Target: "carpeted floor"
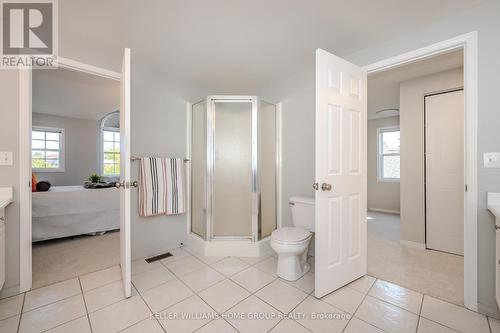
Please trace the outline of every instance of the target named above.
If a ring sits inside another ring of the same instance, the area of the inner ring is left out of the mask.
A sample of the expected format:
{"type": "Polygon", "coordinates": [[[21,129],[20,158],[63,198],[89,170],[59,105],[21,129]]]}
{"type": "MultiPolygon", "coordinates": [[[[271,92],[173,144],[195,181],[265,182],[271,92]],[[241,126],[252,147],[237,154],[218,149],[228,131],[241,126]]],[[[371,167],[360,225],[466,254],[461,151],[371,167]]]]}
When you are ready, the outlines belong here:
{"type": "Polygon", "coordinates": [[[399,241],[400,224],[399,215],[387,214],[375,212],[368,212],[368,274],[373,276],[456,304],[463,304],[463,257],[432,250],[426,250],[402,246],[399,241]]]}
{"type": "Polygon", "coordinates": [[[64,280],[84,274],[104,269],[119,264],[120,258],[120,235],[119,230],[102,235],[90,236],[83,235],[72,238],[67,238],[33,243],[32,262],[33,260],[33,288],[36,288],[64,280]]]}

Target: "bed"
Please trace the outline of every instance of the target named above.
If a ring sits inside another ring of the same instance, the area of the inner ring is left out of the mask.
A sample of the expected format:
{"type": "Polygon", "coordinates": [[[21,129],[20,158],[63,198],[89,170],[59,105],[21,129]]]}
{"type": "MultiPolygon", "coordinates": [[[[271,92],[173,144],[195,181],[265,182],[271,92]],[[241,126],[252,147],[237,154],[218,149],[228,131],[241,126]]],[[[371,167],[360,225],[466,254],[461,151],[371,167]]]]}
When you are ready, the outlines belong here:
{"type": "Polygon", "coordinates": [[[33,242],[86,234],[94,234],[119,229],[120,199],[120,192],[114,188],[94,189],[86,189],[82,186],[55,186],[46,192],[34,192],[32,198],[33,213],[32,234],[33,242]]]}

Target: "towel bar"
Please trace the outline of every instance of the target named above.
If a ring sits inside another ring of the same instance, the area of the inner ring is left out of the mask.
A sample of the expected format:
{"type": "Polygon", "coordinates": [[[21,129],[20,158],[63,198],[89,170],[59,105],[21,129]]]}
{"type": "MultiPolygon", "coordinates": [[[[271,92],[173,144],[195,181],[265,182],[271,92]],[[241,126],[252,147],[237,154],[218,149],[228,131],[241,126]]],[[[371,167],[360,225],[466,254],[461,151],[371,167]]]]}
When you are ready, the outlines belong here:
{"type": "MultiPolygon", "coordinates": [[[[133,156],[129,159],[133,162],[139,160],[141,160],[141,157],[135,157],[133,156]]],[[[185,158],[183,159],[184,163],[191,161],[190,160],[190,159],[185,158]]]]}

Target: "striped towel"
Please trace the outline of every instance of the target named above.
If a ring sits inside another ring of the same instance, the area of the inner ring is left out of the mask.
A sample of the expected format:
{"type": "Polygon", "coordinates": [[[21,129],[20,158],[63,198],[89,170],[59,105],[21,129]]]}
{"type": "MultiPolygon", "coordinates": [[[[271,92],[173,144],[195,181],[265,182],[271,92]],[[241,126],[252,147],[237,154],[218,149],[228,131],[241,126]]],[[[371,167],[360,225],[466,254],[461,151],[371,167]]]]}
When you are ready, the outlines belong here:
{"type": "Polygon", "coordinates": [[[144,217],[160,215],[172,215],[185,213],[186,209],[185,204],[185,181],[183,160],[178,158],[159,158],[149,157],[141,159],[140,169],[139,202],[139,212],[140,216],[144,217]]]}
{"type": "Polygon", "coordinates": [[[139,214],[143,217],[161,215],[166,213],[166,199],[165,160],[161,158],[147,157],[149,158],[141,158],[140,168],[139,193],[139,214]]]}
{"type": "Polygon", "coordinates": [[[171,215],[182,214],[186,212],[185,193],[185,186],[184,163],[183,159],[179,158],[165,158],[166,168],[166,189],[167,193],[166,212],[167,215],[171,215]]]}

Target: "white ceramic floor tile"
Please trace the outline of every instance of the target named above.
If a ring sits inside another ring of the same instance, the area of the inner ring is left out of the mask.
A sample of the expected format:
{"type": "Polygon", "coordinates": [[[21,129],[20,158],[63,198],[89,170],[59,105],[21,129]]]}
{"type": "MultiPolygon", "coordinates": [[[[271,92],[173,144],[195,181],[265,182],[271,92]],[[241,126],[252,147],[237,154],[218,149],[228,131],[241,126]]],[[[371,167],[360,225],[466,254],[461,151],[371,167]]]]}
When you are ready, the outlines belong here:
{"type": "Polygon", "coordinates": [[[78,278],[73,278],[75,279],[68,280],[30,291],[26,293],[23,310],[23,312],[27,312],[41,306],[49,304],[81,293],[80,284],[78,278]]]}
{"type": "Polygon", "coordinates": [[[228,279],[226,279],[207,289],[206,289],[199,293],[199,296],[204,299],[207,303],[219,313],[223,313],[224,312],[235,305],[242,300],[250,295],[246,290],[232,281],[228,279]]]}
{"type": "Polygon", "coordinates": [[[454,330],[432,321],[426,319],[422,317],[420,317],[419,322],[417,333],[456,333],[458,332],[454,330]]]}
{"type": "Polygon", "coordinates": [[[198,292],[211,286],[221,281],[225,278],[222,274],[213,269],[208,266],[206,266],[200,269],[184,275],[180,275],[179,278],[190,288],[196,292],[198,292]]]}
{"type": "Polygon", "coordinates": [[[278,260],[276,256],[272,256],[259,263],[254,266],[254,267],[271,275],[276,277],[277,264],[278,260]]]}
{"type": "Polygon", "coordinates": [[[165,264],[177,261],[180,259],[193,256],[189,253],[189,252],[182,248],[176,248],[170,251],[169,251],[172,255],[172,256],[162,259],[161,260],[162,263],[165,264]]]}
{"type": "Polygon", "coordinates": [[[131,272],[132,275],[134,275],[148,271],[159,267],[163,266],[160,261],[157,261],[149,263],[147,262],[143,259],[138,259],[140,260],[136,260],[132,261],[131,272]]]}
{"type": "MultiPolygon", "coordinates": [[[[86,301],[87,311],[90,313],[105,307],[122,300],[125,299],[122,280],[111,283],[91,290],[84,293],[85,303],[86,301]]],[[[132,297],[138,293],[132,285],[132,297]]]]}
{"type": "Polygon", "coordinates": [[[195,332],[198,333],[238,333],[235,328],[225,321],[225,320],[220,319],[218,320],[214,320],[204,326],[197,331],[195,332]]]}
{"type": "Polygon", "coordinates": [[[418,316],[408,311],[370,296],[366,296],[366,297],[356,312],[355,316],[366,322],[375,326],[388,332],[415,332],[417,328],[418,316]]]}
{"type": "Polygon", "coordinates": [[[164,333],[164,331],[161,326],[156,319],[148,318],[127,328],[120,332],[123,333],[164,333]]]}
{"type": "Polygon", "coordinates": [[[314,279],[314,274],[310,272],[308,272],[303,276],[299,279],[295,281],[288,281],[282,280],[285,282],[309,294],[310,293],[314,290],[314,283],[315,283],[314,279]]]}
{"type": "Polygon", "coordinates": [[[35,309],[29,312],[23,313],[20,324],[19,332],[39,332],[50,329],[83,316],[87,313],[84,304],[83,296],[80,294],[35,309]]]}
{"type": "Polygon", "coordinates": [[[92,313],[89,315],[93,333],[97,333],[104,332],[102,333],[115,332],[124,329],[149,317],[150,315],[150,311],[139,295],[120,301],[109,306],[92,313]]]}
{"type": "Polygon", "coordinates": [[[217,256],[207,256],[200,254],[194,254],[195,257],[202,261],[206,264],[210,265],[215,263],[226,258],[227,257],[217,256]]]}
{"type": "Polygon", "coordinates": [[[254,265],[267,259],[273,254],[269,253],[262,256],[254,257],[239,257],[237,258],[245,262],[250,265],[254,265]]]}
{"type": "Polygon", "coordinates": [[[369,295],[373,296],[380,299],[403,308],[418,315],[420,311],[423,295],[419,293],[382,280],[377,280],[370,290],[369,295]]]}
{"type": "Polygon", "coordinates": [[[295,288],[280,280],[275,280],[275,281],[258,291],[255,295],[268,303],[280,311],[284,313],[288,313],[307,297],[307,294],[295,288]]]}
{"type": "Polygon", "coordinates": [[[0,320],[1,320],[20,314],[22,309],[24,294],[18,294],[20,295],[13,296],[6,298],[0,300],[0,320]]]}
{"type": "Polygon", "coordinates": [[[296,322],[292,320],[286,319],[287,320],[283,320],[270,331],[270,333],[310,333],[310,331],[301,325],[296,322]]]}
{"type": "Polygon", "coordinates": [[[180,281],[176,279],[167,282],[161,285],[151,289],[143,293],[142,292],[142,296],[151,309],[155,313],[161,311],[179,302],[192,295],[194,293],[180,281]]]}
{"type": "Polygon", "coordinates": [[[474,333],[489,332],[489,328],[486,317],[482,315],[459,306],[439,300],[435,298],[425,295],[422,307],[421,316],[444,325],[446,326],[465,333],[469,332],[474,333]]]}
{"type": "Polygon", "coordinates": [[[175,279],[175,276],[168,269],[161,265],[157,268],[140,273],[132,276],[132,282],[139,292],[143,292],[166,282],[175,279]]]}
{"type": "Polygon", "coordinates": [[[202,268],[206,265],[201,261],[193,256],[189,255],[178,260],[171,262],[167,262],[163,263],[177,276],[186,274],[202,268]]]}
{"type": "Polygon", "coordinates": [[[88,317],[84,316],[66,323],[56,327],[46,332],[51,333],[69,333],[67,332],[76,333],[91,333],[91,330],[88,317]]]}
{"type": "Polygon", "coordinates": [[[167,332],[186,333],[191,333],[198,329],[214,318],[216,314],[202,299],[195,295],[194,295],[186,299],[159,313],[159,322],[167,332]],[[190,318],[178,319],[187,316],[191,316],[190,318]]]}
{"type": "Polygon", "coordinates": [[[500,321],[489,317],[488,318],[491,330],[492,333],[500,333],[500,321]]]}
{"type": "Polygon", "coordinates": [[[269,274],[257,269],[253,267],[250,267],[232,276],[231,279],[252,293],[256,291],[275,280],[276,278],[269,274]]]}
{"type": "Polygon", "coordinates": [[[325,332],[340,333],[346,326],[349,320],[350,316],[341,310],[311,296],[308,296],[306,300],[301,303],[292,313],[297,316],[296,320],[311,331],[321,333],[325,332]],[[317,315],[319,315],[323,318],[318,318],[317,315]]]}
{"type": "Polygon", "coordinates": [[[365,296],[365,294],[358,291],[350,288],[346,286],[339,289],[329,294],[322,298],[322,300],[332,305],[349,313],[354,314],[357,308],[358,308],[365,296]]]}
{"type": "Polygon", "coordinates": [[[221,273],[228,277],[234,275],[239,272],[240,272],[246,268],[250,267],[249,266],[248,264],[235,257],[229,257],[215,263],[210,266],[212,267],[221,273]]]}
{"type": "Polygon", "coordinates": [[[280,313],[275,309],[254,296],[251,296],[244,300],[226,312],[228,316],[228,322],[238,330],[238,332],[244,333],[265,332],[269,331],[273,327],[281,320],[280,313]]]}
{"type": "Polygon", "coordinates": [[[80,277],[80,281],[84,292],[104,285],[116,281],[121,280],[121,270],[119,266],[113,266],[113,267],[84,275],[80,277]]]}
{"type": "Polygon", "coordinates": [[[376,280],[375,278],[368,275],[366,275],[354,281],[348,285],[349,287],[364,293],[366,294],[372,286],[376,280]]]}
{"type": "Polygon", "coordinates": [[[14,316],[0,321],[0,332],[5,333],[17,333],[20,317],[20,315],[16,315],[14,316]]]}
{"type": "Polygon", "coordinates": [[[384,333],[384,331],[359,319],[355,317],[353,317],[349,322],[345,330],[344,329],[344,333],[384,333]]]}

